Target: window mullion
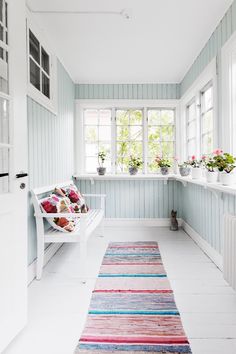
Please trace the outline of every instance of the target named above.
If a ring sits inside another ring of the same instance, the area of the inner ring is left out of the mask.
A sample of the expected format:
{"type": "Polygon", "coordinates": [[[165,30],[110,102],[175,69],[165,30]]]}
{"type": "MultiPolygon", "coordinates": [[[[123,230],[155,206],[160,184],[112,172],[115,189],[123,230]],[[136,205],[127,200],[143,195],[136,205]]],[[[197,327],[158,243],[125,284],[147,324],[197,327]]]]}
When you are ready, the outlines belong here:
{"type": "Polygon", "coordinates": [[[148,135],[148,109],[145,107],[143,111],[143,143],[142,141],[143,147],[143,157],[144,167],[143,172],[146,174],[148,171],[148,135]]]}
{"type": "Polygon", "coordinates": [[[111,121],[111,170],[112,174],[118,173],[117,172],[117,156],[116,141],[117,137],[116,128],[116,112],[115,108],[112,108],[111,121]]]}

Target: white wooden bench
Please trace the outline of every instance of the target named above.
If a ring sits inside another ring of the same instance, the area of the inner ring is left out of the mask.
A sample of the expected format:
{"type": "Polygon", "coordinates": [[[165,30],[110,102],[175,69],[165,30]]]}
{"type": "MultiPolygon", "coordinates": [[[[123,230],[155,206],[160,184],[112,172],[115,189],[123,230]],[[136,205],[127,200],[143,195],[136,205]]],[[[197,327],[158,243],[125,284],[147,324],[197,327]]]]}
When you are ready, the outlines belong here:
{"type": "Polygon", "coordinates": [[[83,196],[87,198],[100,198],[100,209],[91,209],[86,213],[69,213],[57,213],[55,214],[42,212],[41,203],[56,187],[61,188],[71,185],[74,181],[66,181],[66,182],[45,187],[38,188],[31,190],[35,214],[37,233],[37,255],[36,278],[37,280],[41,280],[44,261],[44,251],[46,243],[80,243],[80,264],[85,267],[87,252],[87,242],[89,237],[95,229],[99,226],[101,227],[101,235],[103,235],[104,229],[103,222],[105,207],[105,199],[106,195],[102,194],[84,194],[83,196]],[[46,218],[60,218],[62,217],[79,218],[79,220],[74,231],[69,233],[65,233],[57,230],[52,227],[48,227],[44,220],[46,218]]]}

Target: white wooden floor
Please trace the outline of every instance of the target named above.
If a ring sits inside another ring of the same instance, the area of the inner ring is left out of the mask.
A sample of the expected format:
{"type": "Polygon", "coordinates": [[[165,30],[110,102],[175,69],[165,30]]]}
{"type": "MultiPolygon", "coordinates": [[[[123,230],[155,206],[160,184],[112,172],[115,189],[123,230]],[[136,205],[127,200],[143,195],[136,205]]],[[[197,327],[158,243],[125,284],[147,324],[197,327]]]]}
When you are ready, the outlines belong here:
{"type": "Polygon", "coordinates": [[[118,241],[157,240],[160,246],[165,267],[173,289],[175,293],[176,301],[181,314],[185,330],[191,342],[193,354],[236,354],[236,294],[224,281],[221,273],[199,248],[183,231],[171,232],[166,228],[105,228],[105,238],[92,237],[89,244],[89,269],[90,278],[86,285],[81,284],[77,274],[78,266],[78,246],[72,245],[64,245],[46,267],[44,273],[43,278],[40,282],[34,281],[29,288],[29,322],[27,327],[3,354],[72,354],[82,331],[95,281],[105,249],[109,240],[118,241]]]}

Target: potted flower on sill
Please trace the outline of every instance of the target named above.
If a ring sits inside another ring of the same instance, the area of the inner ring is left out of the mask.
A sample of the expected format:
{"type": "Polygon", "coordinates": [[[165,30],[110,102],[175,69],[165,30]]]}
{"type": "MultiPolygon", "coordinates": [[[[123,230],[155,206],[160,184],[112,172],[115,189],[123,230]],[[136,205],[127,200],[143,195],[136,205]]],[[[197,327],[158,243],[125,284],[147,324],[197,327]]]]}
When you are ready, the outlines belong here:
{"type": "Polygon", "coordinates": [[[194,154],[189,162],[188,162],[189,164],[192,168],[191,172],[192,178],[193,179],[201,179],[202,177],[202,160],[198,160],[194,154]]]}
{"type": "Polygon", "coordinates": [[[182,177],[186,177],[190,175],[191,169],[189,166],[189,162],[187,161],[183,162],[182,164],[178,164],[180,174],[182,177]]]}
{"type": "Polygon", "coordinates": [[[160,169],[161,169],[161,174],[164,175],[168,175],[169,173],[169,169],[171,166],[171,164],[169,160],[167,159],[162,158],[158,156],[156,156],[155,161],[160,169]]]}
{"type": "Polygon", "coordinates": [[[224,185],[231,185],[235,183],[235,176],[233,172],[236,167],[236,158],[231,155],[232,154],[226,153],[220,152],[217,150],[216,156],[214,157],[218,169],[221,174],[221,183],[224,185]]]}
{"type": "Polygon", "coordinates": [[[202,158],[204,166],[205,166],[206,170],[206,181],[209,183],[216,183],[218,179],[218,175],[217,164],[215,158],[215,156],[208,156],[210,157],[203,156],[202,158]]]}
{"type": "Polygon", "coordinates": [[[129,159],[129,171],[130,175],[136,175],[143,164],[143,160],[142,162],[141,158],[133,156],[132,154],[129,159]]]}
{"type": "Polygon", "coordinates": [[[102,150],[98,154],[98,161],[99,167],[97,169],[98,175],[105,175],[106,171],[106,168],[104,167],[104,163],[106,159],[106,152],[102,150]]]}

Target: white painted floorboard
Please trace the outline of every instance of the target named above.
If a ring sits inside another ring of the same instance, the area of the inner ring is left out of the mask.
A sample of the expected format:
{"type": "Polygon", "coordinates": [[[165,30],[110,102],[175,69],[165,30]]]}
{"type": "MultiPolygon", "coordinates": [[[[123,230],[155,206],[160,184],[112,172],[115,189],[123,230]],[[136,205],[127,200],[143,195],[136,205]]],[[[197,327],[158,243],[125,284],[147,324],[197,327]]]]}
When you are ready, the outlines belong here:
{"type": "Polygon", "coordinates": [[[82,285],[81,280],[78,276],[79,272],[79,265],[78,258],[79,252],[78,245],[68,244],[63,246],[45,268],[41,282],[34,281],[29,288],[29,322],[27,327],[8,348],[4,354],[72,354],[82,331],[95,281],[108,241],[126,241],[155,240],[159,242],[164,264],[173,289],[178,307],[181,313],[184,327],[191,343],[193,354],[236,354],[236,294],[223,279],[222,274],[210,260],[188,236],[183,231],[172,232],[165,228],[105,228],[105,238],[100,238],[95,235],[90,239],[88,260],[90,264],[87,268],[89,279],[86,285],[82,285]]]}

